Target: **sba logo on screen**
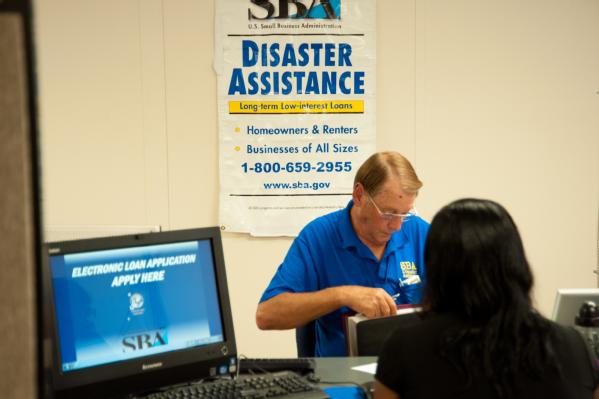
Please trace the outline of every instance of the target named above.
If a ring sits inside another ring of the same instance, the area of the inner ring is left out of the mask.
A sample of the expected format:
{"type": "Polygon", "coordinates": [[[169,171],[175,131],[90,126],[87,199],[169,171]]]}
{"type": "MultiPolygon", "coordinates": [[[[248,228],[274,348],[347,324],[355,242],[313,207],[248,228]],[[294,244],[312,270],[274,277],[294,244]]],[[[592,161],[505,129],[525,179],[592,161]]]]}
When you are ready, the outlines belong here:
{"type": "Polygon", "coordinates": [[[168,338],[166,329],[157,330],[140,333],[134,335],[126,336],[122,339],[123,351],[126,352],[132,352],[156,347],[166,345],[168,342],[168,338]]]}
{"type": "Polygon", "coordinates": [[[340,4],[341,0],[249,0],[256,6],[248,9],[248,20],[266,20],[274,18],[283,19],[302,19],[306,18],[311,19],[340,19],[340,4]]]}

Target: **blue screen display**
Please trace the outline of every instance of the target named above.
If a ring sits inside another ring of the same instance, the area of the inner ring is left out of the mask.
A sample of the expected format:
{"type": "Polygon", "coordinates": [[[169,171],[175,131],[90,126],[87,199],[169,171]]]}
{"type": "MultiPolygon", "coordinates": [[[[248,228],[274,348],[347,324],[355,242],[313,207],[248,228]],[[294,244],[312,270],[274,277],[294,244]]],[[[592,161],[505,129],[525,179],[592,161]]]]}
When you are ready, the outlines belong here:
{"type": "Polygon", "coordinates": [[[65,372],[224,341],[222,324],[212,249],[210,240],[202,240],[51,256],[50,263],[62,369],[65,372]]]}

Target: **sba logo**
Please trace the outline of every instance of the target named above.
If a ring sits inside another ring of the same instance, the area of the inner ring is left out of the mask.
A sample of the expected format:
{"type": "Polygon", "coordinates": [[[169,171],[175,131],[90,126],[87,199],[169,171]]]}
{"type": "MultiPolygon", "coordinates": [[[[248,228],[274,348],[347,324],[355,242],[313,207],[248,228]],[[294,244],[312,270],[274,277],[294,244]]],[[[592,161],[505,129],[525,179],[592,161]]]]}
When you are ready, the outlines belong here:
{"type": "Polygon", "coordinates": [[[146,332],[134,335],[124,337],[122,340],[123,350],[125,352],[129,352],[152,348],[154,347],[166,345],[168,341],[166,330],[155,330],[157,331],[146,332]]]}
{"type": "Polygon", "coordinates": [[[340,19],[340,0],[249,0],[256,6],[264,10],[260,11],[255,8],[248,9],[248,20],[267,20],[272,18],[285,19],[293,18],[296,19],[302,19],[306,18],[313,19],[340,19]],[[290,16],[290,6],[296,13],[290,16]]]}

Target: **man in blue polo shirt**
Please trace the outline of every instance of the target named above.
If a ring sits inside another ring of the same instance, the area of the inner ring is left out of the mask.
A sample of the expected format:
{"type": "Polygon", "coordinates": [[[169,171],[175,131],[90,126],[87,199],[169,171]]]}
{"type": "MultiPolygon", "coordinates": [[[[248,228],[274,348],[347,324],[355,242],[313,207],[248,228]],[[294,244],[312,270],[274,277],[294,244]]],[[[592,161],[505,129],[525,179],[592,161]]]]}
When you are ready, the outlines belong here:
{"type": "Polygon", "coordinates": [[[414,202],[422,184],[409,161],[397,152],[383,152],[372,155],[359,169],[355,177],[352,198],[346,208],[317,218],[304,227],[294,242],[261,299],[256,314],[257,325],[261,329],[292,329],[316,320],[316,356],[343,356],[347,355],[342,319],[343,315],[355,311],[370,317],[380,317],[395,314],[396,304],[420,303],[424,278],[423,252],[429,224],[413,213],[414,202]]]}

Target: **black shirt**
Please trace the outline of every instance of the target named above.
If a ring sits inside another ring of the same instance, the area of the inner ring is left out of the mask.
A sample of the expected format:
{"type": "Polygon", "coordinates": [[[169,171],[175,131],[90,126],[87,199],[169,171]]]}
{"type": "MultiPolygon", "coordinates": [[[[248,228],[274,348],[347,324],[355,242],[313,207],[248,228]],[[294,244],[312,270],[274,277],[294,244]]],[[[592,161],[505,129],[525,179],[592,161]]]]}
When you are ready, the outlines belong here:
{"type": "MultiPolygon", "coordinates": [[[[386,342],[379,356],[376,379],[392,390],[398,393],[401,399],[457,398],[464,399],[497,398],[496,394],[491,384],[483,377],[473,377],[472,384],[466,386],[466,378],[450,361],[440,355],[439,344],[445,331],[450,328],[460,327],[461,322],[453,315],[442,315],[431,315],[415,326],[397,329],[386,342]]],[[[553,323],[555,341],[553,345],[562,373],[561,377],[554,372],[549,372],[539,379],[535,379],[526,375],[518,375],[513,387],[514,391],[510,398],[517,399],[547,398],[564,399],[592,399],[594,390],[599,385],[599,377],[596,366],[581,335],[572,328],[563,327],[553,323]]]]}

